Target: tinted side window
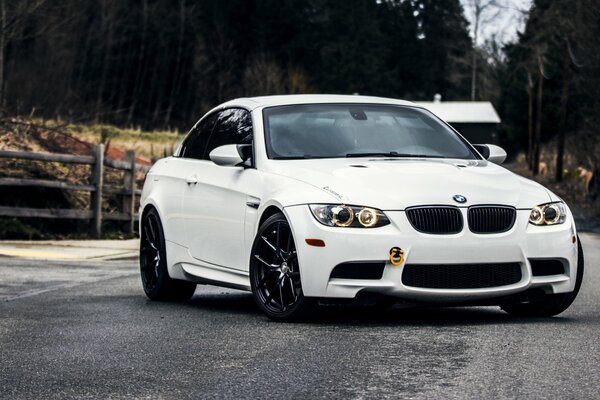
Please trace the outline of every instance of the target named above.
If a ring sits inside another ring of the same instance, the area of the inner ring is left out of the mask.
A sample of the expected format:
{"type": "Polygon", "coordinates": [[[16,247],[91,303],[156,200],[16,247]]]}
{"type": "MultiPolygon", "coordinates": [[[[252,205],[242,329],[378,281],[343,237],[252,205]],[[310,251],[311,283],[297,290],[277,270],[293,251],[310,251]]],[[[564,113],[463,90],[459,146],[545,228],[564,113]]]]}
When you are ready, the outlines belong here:
{"type": "Polygon", "coordinates": [[[218,113],[215,113],[200,122],[190,133],[186,138],[182,145],[180,156],[187,158],[203,159],[207,143],[216,121],[218,117],[218,113]]]}
{"type": "Polygon", "coordinates": [[[232,144],[252,144],[253,132],[251,114],[247,110],[241,109],[232,109],[234,108],[221,111],[216,125],[211,135],[207,145],[204,158],[209,159],[209,153],[215,148],[223,145],[232,144]]]}

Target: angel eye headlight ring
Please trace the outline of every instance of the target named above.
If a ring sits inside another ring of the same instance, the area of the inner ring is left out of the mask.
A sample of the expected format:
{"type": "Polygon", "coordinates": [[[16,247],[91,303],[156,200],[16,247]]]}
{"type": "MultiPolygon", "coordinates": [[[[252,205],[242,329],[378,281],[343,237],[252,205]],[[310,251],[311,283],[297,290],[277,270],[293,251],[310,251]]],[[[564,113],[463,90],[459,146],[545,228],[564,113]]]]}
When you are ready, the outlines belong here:
{"type": "Polygon", "coordinates": [[[377,225],[379,218],[377,214],[377,211],[371,208],[363,208],[358,214],[358,219],[359,223],[365,227],[371,227],[375,225],[377,225]]]}
{"type": "Polygon", "coordinates": [[[391,224],[388,218],[381,210],[370,207],[345,205],[343,204],[310,204],[309,208],[314,218],[320,223],[329,227],[352,228],[375,228],[391,224]]]}
{"type": "Polygon", "coordinates": [[[555,225],[564,223],[566,220],[567,213],[565,204],[562,202],[556,202],[550,203],[543,204],[533,207],[530,214],[529,218],[529,222],[534,225],[555,225]]]}
{"type": "Polygon", "coordinates": [[[340,206],[332,208],[331,217],[333,222],[335,226],[343,227],[347,227],[351,225],[354,220],[354,215],[355,217],[354,211],[352,207],[346,206],[340,206]]]}

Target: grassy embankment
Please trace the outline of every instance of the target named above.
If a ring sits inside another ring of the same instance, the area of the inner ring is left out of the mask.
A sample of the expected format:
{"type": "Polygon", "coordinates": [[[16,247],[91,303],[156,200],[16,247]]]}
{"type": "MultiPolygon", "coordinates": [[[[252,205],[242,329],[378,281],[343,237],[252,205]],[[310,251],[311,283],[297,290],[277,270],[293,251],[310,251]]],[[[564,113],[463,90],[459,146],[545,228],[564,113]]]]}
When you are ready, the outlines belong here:
{"type": "MultiPolygon", "coordinates": [[[[5,118],[0,120],[0,149],[77,154],[89,154],[89,146],[81,143],[102,143],[120,150],[134,150],[136,155],[150,160],[160,158],[167,154],[171,154],[184,134],[166,131],[148,132],[137,129],[123,129],[108,125],[90,124],[68,124],[61,121],[44,121],[36,119],[5,118]]],[[[33,187],[5,187],[0,187],[0,206],[40,208],[64,208],[85,209],[89,207],[89,192],[33,187]]],[[[68,238],[81,238],[87,236],[87,225],[86,221],[45,219],[0,217],[0,239],[49,239],[61,237],[68,238]]],[[[25,160],[0,159],[0,177],[43,179],[67,182],[75,184],[89,184],[90,166],[25,160]]],[[[121,195],[104,195],[103,211],[110,212],[120,211],[123,203],[121,195]]],[[[125,237],[125,225],[114,222],[105,222],[104,227],[105,237],[125,237]]],[[[105,184],[116,185],[123,185],[123,172],[107,168],[104,175],[105,184]]],[[[137,173],[138,186],[143,184],[143,173],[137,173]]]]}
{"type": "Polygon", "coordinates": [[[80,140],[93,143],[104,143],[116,148],[123,150],[134,150],[137,155],[150,159],[156,159],[172,154],[179,142],[186,133],[175,131],[143,131],[140,129],[133,129],[119,128],[111,125],[93,124],[71,124],[65,125],[55,121],[47,122],[47,126],[58,126],[66,133],[80,140]]]}

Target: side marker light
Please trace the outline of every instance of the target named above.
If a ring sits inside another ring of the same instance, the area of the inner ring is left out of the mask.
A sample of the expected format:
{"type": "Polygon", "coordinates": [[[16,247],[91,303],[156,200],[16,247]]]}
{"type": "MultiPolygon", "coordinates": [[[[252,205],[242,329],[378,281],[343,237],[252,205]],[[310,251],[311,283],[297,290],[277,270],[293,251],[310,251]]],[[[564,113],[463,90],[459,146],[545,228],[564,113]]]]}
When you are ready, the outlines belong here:
{"type": "Polygon", "coordinates": [[[325,247],[325,243],[323,240],[319,239],[308,238],[304,240],[308,245],[316,247],[325,247]]]}

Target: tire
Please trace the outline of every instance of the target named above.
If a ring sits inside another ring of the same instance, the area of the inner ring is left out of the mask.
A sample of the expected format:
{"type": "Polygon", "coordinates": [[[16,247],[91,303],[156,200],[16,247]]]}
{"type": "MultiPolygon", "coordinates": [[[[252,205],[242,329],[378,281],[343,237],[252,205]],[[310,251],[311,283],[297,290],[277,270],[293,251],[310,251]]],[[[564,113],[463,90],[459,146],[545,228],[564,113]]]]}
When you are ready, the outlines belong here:
{"type": "Polygon", "coordinates": [[[153,208],[146,213],[143,219],[142,224],[140,247],[140,270],[142,283],[144,291],[148,298],[152,300],[163,301],[185,301],[190,299],[194,294],[196,287],[196,283],[180,280],[176,280],[169,277],[167,266],[166,251],[164,234],[160,218],[156,209],[153,208]]]}
{"type": "Polygon", "coordinates": [[[513,303],[501,305],[501,308],[506,312],[512,315],[522,317],[551,317],[559,314],[566,310],[573,303],[580,289],[582,283],[584,271],[584,257],[582,247],[578,236],[577,238],[578,248],[578,257],[576,281],[574,291],[568,293],[552,294],[547,294],[540,300],[533,301],[526,303],[513,303]]]}
{"type": "Polygon", "coordinates": [[[253,297],[259,309],[271,319],[280,322],[291,322],[301,320],[307,316],[310,310],[316,303],[314,299],[303,296],[299,267],[294,239],[288,222],[283,214],[279,213],[268,218],[259,229],[252,248],[250,263],[250,280],[253,297]]]}

